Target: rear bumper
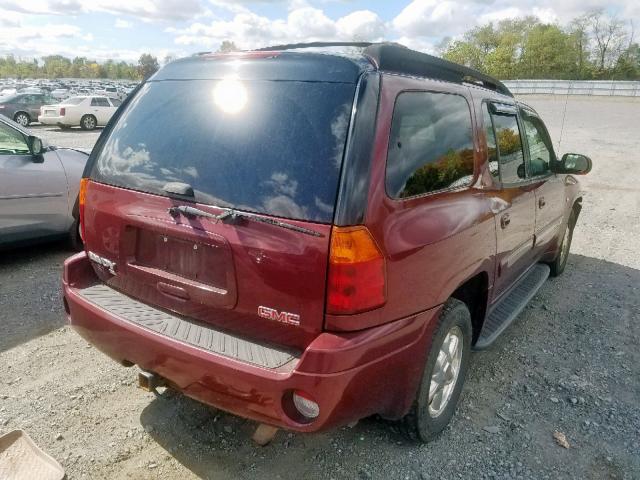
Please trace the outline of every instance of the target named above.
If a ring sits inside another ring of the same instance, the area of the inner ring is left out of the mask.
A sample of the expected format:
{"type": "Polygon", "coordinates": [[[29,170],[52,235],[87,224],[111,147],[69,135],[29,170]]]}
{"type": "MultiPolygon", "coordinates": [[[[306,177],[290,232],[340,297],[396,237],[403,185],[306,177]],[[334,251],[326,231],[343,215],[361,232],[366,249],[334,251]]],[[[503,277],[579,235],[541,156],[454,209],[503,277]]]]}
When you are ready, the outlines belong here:
{"type": "Polygon", "coordinates": [[[63,286],[69,321],[79,334],[116,361],[134,363],[167,379],[173,387],[194,399],[243,417],[289,429],[301,431],[314,431],[339,426],[376,413],[391,418],[400,418],[410,409],[421,375],[428,346],[439,308],[434,309],[378,327],[352,333],[323,333],[310,343],[292,369],[268,369],[212,353],[149,330],[96,306],[78,293],[98,281],[86,255],[83,251],[65,261],[63,286]],[[295,389],[301,389],[312,395],[320,407],[320,417],[309,423],[302,422],[291,409],[290,394],[295,389]]]}
{"type": "Polygon", "coordinates": [[[67,117],[59,116],[49,116],[39,115],[38,120],[41,124],[50,125],[65,125],[69,123],[69,119],[67,117]]]}

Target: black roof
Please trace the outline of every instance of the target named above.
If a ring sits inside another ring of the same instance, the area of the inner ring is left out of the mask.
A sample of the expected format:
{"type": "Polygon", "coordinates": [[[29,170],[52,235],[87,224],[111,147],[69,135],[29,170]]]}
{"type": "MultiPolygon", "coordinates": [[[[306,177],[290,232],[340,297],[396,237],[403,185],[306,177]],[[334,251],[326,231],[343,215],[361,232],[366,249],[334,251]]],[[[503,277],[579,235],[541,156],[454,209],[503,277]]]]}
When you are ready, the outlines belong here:
{"type": "Polygon", "coordinates": [[[410,49],[398,43],[342,42],[312,42],[308,43],[281,45],[262,48],[256,51],[277,51],[307,48],[338,47],[346,47],[361,48],[363,54],[370,59],[378,70],[431,78],[457,83],[473,83],[509,96],[513,96],[509,89],[503,83],[496,79],[471,68],[461,65],[424,53],[410,49]]]}
{"type": "Polygon", "coordinates": [[[264,79],[356,83],[362,71],[377,69],[381,71],[436,79],[460,84],[467,83],[478,85],[508,96],[514,96],[501,81],[473,69],[427,54],[413,50],[396,43],[340,42],[312,42],[272,46],[250,51],[222,54],[205,52],[169,63],[153,76],[151,80],[184,79],[205,79],[220,78],[232,71],[240,79],[264,79]],[[354,50],[334,54],[330,51],[300,52],[299,49],[324,49],[329,47],[346,47],[354,50]],[[263,62],[265,58],[277,60],[272,62],[263,62]],[[237,62],[239,56],[243,61],[241,65],[237,62]]]}

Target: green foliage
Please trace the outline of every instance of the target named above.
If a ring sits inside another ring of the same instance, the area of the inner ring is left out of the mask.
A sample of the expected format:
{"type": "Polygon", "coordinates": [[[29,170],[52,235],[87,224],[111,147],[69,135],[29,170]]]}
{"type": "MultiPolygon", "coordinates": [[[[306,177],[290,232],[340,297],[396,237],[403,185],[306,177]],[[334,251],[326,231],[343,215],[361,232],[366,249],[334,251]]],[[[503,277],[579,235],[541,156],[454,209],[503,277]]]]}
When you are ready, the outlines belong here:
{"type": "Polygon", "coordinates": [[[630,41],[633,37],[632,27],[602,11],[595,11],[573,20],[566,28],[553,24],[545,24],[535,17],[505,20],[476,27],[465,34],[462,40],[451,41],[442,49],[444,58],[482,71],[501,79],[525,78],[530,79],[640,79],[640,56],[638,44],[630,41]]]}
{"type": "Polygon", "coordinates": [[[159,68],[159,64],[157,58],[149,54],[141,54],[138,64],[138,68],[139,76],[144,79],[148,78],[156,72],[159,68]]]}
{"type": "Polygon", "coordinates": [[[217,53],[226,53],[235,52],[239,50],[233,41],[223,40],[217,51],[217,53]]]}
{"type": "Polygon", "coordinates": [[[43,57],[39,61],[35,59],[29,60],[18,60],[11,54],[0,58],[0,78],[101,78],[137,80],[141,78],[138,66],[122,61],[118,62],[111,60],[102,63],[82,57],[76,57],[72,60],[59,55],[54,55],[43,57]]]}

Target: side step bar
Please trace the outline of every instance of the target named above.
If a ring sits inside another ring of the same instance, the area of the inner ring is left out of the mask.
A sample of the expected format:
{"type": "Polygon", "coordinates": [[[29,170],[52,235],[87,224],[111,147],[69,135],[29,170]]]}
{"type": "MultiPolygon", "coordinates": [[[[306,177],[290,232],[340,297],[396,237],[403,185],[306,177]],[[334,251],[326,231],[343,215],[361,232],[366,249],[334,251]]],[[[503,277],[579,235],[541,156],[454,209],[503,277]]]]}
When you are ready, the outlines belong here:
{"type": "Polygon", "coordinates": [[[486,319],[479,337],[474,347],[475,350],[481,350],[490,346],[497,338],[517,317],[530,301],[545,282],[549,276],[550,270],[549,266],[545,264],[536,264],[524,275],[521,278],[518,282],[492,309],[486,319]]]}

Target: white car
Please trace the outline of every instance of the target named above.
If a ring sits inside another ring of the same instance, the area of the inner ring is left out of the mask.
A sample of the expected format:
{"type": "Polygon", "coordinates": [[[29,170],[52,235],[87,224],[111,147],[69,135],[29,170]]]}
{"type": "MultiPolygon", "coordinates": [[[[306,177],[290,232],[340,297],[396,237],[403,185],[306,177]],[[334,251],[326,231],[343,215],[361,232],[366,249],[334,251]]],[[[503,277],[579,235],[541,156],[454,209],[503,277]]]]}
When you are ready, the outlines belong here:
{"type": "Polygon", "coordinates": [[[84,130],[92,130],[98,126],[104,126],[115,112],[121,102],[116,99],[112,99],[105,96],[79,96],[68,98],[59,104],[53,105],[46,105],[40,108],[39,122],[46,125],[57,125],[63,128],[67,128],[78,125],[84,130]]]}

